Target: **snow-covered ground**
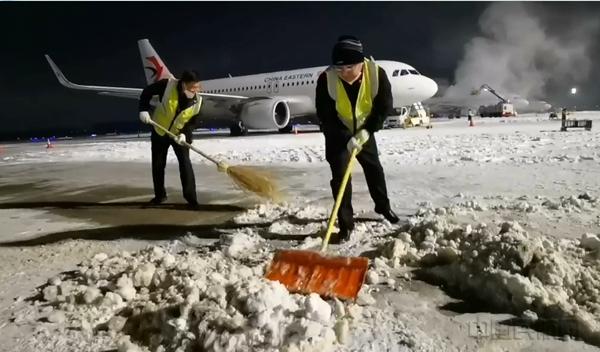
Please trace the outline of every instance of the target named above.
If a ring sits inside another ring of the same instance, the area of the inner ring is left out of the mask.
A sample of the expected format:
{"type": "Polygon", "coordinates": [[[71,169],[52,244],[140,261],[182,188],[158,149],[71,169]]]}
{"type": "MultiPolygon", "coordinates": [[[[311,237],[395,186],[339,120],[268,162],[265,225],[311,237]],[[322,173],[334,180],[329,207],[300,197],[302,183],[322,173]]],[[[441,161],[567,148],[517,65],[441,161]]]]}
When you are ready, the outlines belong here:
{"type": "MultiPolygon", "coordinates": [[[[201,230],[174,230],[180,239],[159,241],[146,249],[147,241],[121,239],[110,242],[79,239],[1,248],[0,290],[12,296],[2,299],[0,329],[6,346],[23,351],[143,350],[170,351],[204,350],[211,351],[436,351],[595,350],[600,344],[600,205],[600,131],[559,131],[560,121],[551,121],[545,116],[528,115],[513,119],[475,119],[475,127],[468,127],[465,119],[434,121],[434,129],[397,129],[378,132],[377,138],[393,207],[403,216],[398,226],[380,220],[374,212],[361,171],[355,171],[353,200],[359,221],[350,242],[330,248],[344,255],[369,255],[372,269],[357,302],[324,301],[316,296],[291,295],[279,285],[260,278],[277,247],[318,248],[319,239],[301,237],[323,230],[332,201],[329,186],[330,171],[324,159],[324,142],[321,133],[301,133],[297,135],[257,135],[239,138],[201,135],[193,145],[232,164],[249,164],[268,168],[279,177],[286,199],[282,204],[263,203],[249,196],[243,197],[198,155],[193,155],[201,203],[233,203],[247,207],[221,229],[218,241],[201,230]]],[[[104,187],[151,185],[149,140],[121,139],[108,142],[64,141],[47,150],[43,144],[4,144],[0,150],[0,191],[25,181],[33,187],[45,182],[68,193],[71,200],[94,182],[104,187]]],[[[40,209],[0,207],[2,242],[54,235],[62,230],[85,231],[103,224],[95,217],[51,212],[51,204],[40,209]]],[[[178,190],[175,157],[170,154],[169,185],[178,190]]],[[[149,196],[148,189],[128,197],[113,193],[112,203],[149,196]]],[[[569,117],[591,119],[600,124],[600,112],[577,112],[569,117]]],[[[19,200],[16,192],[4,191],[0,196],[7,205],[19,200]]]]}
{"type": "MultiPolygon", "coordinates": [[[[524,116],[514,119],[475,119],[476,127],[467,129],[465,119],[434,121],[435,129],[427,130],[418,128],[406,130],[383,130],[377,134],[383,163],[397,166],[442,164],[446,166],[459,166],[484,163],[527,164],[591,161],[598,161],[599,154],[595,144],[595,134],[571,132],[565,134],[559,132],[560,120],[550,120],[545,116],[524,116]]],[[[204,134],[193,143],[196,147],[218,158],[238,163],[305,166],[324,162],[324,146],[322,133],[302,133],[298,135],[274,135],[231,138],[221,135],[204,134]]],[[[88,141],[60,141],[55,143],[55,148],[45,149],[45,144],[4,144],[4,153],[0,155],[0,160],[6,163],[84,161],[129,161],[150,162],[149,141],[134,141],[115,140],[104,144],[102,140],[88,141]]],[[[597,120],[600,116],[594,112],[577,112],[569,117],[597,120]]],[[[196,163],[207,163],[201,156],[195,154],[191,157],[196,163]]],[[[170,153],[168,161],[172,163],[176,162],[174,155],[170,153]]]]}

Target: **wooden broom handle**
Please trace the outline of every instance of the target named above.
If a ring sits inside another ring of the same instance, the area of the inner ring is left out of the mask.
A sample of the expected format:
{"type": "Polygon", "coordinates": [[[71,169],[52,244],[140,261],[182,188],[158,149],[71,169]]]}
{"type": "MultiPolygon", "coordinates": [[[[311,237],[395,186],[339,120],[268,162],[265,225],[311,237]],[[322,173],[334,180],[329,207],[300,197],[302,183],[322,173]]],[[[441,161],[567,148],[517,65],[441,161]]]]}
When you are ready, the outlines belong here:
{"type": "MultiPolygon", "coordinates": [[[[196,147],[190,144],[185,141],[183,145],[199,154],[210,161],[218,165],[220,161],[218,161],[209,155],[196,148],[196,147]]],[[[154,121],[150,119],[150,124],[158,128],[175,140],[177,136],[165,128],[154,121]]]]}

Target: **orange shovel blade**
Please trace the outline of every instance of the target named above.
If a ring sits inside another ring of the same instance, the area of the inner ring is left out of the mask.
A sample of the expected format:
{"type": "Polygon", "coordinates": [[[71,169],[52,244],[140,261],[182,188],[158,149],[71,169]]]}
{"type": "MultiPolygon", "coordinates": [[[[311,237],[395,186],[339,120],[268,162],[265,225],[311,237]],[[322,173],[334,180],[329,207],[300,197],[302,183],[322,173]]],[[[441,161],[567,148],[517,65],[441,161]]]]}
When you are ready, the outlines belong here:
{"type": "Polygon", "coordinates": [[[317,252],[305,250],[281,250],[276,253],[266,275],[267,279],[281,282],[291,292],[306,293],[316,293],[324,297],[337,297],[343,299],[355,299],[364,281],[368,266],[368,258],[362,257],[332,257],[323,255],[317,252]]]}

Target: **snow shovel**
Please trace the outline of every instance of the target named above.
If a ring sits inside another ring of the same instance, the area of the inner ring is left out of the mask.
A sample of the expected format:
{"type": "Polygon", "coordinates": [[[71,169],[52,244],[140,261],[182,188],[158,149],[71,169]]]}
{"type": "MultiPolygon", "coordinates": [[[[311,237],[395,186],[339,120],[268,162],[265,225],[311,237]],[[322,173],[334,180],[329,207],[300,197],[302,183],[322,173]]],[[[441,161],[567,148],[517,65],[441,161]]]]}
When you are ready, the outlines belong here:
{"type": "MultiPolygon", "coordinates": [[[[277,186],[269,173],[246,166],[230,166],[222,162],[215,159],[187,142],[183,142],[183,145],[204,157],[218,166],[219,171],[225,172],[240,188],[250,191],[261,197],[273,200],[279,199],[280,195],[277,186]]],[[[176,135],[154,121],[150,119],[149,123],[169,135],[172,139],[176,139],[176,135]]]]}
{"type": "Polygon", "coordinates": [[[324,297],[334,297],[353,300],[356,298],[365,278],[369,263],[368,258],[360,257],[327,256],[325,252],[332,233],[337,214],[345,191],[358,150],[354,149],[350,157],[328,224],[320,252],[305,250],[281,250],[276,253],[266,275],[267,279],[281,282],[290,292],[307,293],[316,293],[324,297]]]}

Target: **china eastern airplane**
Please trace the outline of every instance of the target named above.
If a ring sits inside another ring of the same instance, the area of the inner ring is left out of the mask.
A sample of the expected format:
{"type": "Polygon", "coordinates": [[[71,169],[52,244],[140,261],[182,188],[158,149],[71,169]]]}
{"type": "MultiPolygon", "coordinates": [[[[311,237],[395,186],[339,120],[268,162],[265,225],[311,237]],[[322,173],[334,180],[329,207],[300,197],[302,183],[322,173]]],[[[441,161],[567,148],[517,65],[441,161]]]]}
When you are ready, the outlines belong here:
{"type": "MultiPolygon", "coordinates": [[[[249,129],[277,129],[281,132],[290,132],[294,124],[317,123],[315,104],[316,83],[319,75],[329,66],[316,67],[217,79],[201,81],[203,104],[197,128],[229,128],[232,135],[245,135],[249,129]]],[[[437,92],[437,84],[431,79],[421,74],[413,67],[402,62],[377,60],[376,62],[386,71],[392,87],[393,107],[398,110],[402,107],[430,98],[437,92]]],[[[80,90],[94,91],[98,94],[125,98],[138,99],[143,89],[75,84],[69,81],[49,56],[45,56],[59,82],[65,87],[80,90]]],[[[146,38],[138,42],[147,82],[150,84],[162,79],[174,77],[146,38]]],[[[151,104],[158,104],[158,97],[153,97],[151,104]]]]}

